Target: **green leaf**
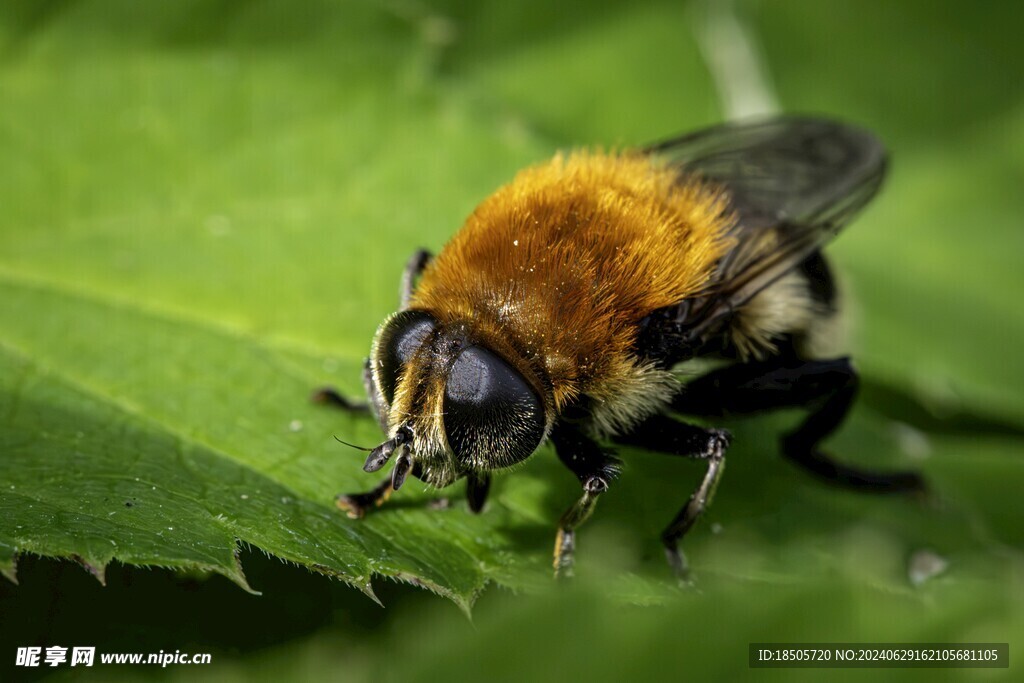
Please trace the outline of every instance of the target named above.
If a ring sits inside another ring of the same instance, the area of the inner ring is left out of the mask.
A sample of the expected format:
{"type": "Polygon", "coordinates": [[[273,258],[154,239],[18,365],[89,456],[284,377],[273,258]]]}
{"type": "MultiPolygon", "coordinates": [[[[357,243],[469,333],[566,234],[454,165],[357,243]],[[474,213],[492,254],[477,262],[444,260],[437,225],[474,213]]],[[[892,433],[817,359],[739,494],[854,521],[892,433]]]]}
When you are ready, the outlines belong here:
{"type": "MultiPolygon", "coordinates": [[[[458,489],[448,510],[426,509],[436,494],[411,482],[382,510],[357,523],[334,509],[333,496],[377,483],[360,471],[361,456],[331,438],[373,445],[380,437],[373,422],[309,404],[310,390],[329,383],[356,397],[361,364],[378,321],[394,309],[399,270],[415,247],[439,248],[477,202],[521,167],[563,146],[643,143],[718,119],[713,83],[693,36],[700,15],[669,3],[448,3],[434,7],[400,3],[138,3],[85,0],[73,3],[9,3],[0,15],[0,399],[0,571],[13,579],[17,553],[72,558],[102,579],[110,561],[221,573],[249,590],[237,549],[246,545],[348,583],[371,595],[374,575],[420,584],[467,608],[488,582],[526,592],[548,584],[552,527],[579,487],[547,450],[499,482],[485,515],[469,515],[458,489]]],[[[716,503],[686,545],[703,587],[716,595],[738,585],[781,586],[828,574],[856,595],[877,586],[915,604],[931,595],[908,586],[907,557],[926,547],[948,558],[959,582],[994,578],[999,587],[1021,567],[1012,494],[1024,478],[1020,462],[1024,367],[1011,349],[1024,332],[1019,306],[1020,194],[1024,109],[1003,95],[977,95],[998,110],[947,145],[938,145],[864,93],[834,88],[843,75],[867,91],[857,64],[841,59],[827,80],[806,78],[807,51],[826,51],[833,33],[794,27],[768,3],[754,18],[777,72],[784,102],[861,122],[892,142],[896,169],[884,197],[831,248],[857,301],[865,399],[829,446],[842,457],[878,466],[923,468],[947,504],[942,510],[829,490],[775,459],[776,437],[797,415],[728,424],[737,437],[716,503]]],[[[579,574],[600,579],[603,591],[639,603],[676,601],[655,535],[695,488],[700,467],[642,452],[626,452],[626,472],[580,535],[579,574]]],[[[928,120],[932,134],[960,129],[971,110],[928,120]]],[[[943,53],[927,39],[904,49],[941,61],[943,53]]],[[[832,12],[803,2],[804,12],[832,12]]]]}

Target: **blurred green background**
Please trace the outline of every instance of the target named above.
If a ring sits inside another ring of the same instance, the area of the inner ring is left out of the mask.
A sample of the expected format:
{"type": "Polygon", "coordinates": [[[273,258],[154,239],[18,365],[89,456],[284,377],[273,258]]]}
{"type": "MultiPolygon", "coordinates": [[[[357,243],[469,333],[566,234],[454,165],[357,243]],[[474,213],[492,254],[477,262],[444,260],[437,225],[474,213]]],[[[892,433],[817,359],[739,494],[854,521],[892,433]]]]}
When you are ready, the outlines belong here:
{"type": "Polygon", "coordinates": [[[1018,500],[1024,483],[1023,313],[1024,93],[1017,84],[1024,65],[1024,9],[1013,3],[899,2],[418,2],[5,0],[0,6],[0,570],[20,583],[0,582],[0,678],[78,677],[79,670],[13,669],[17,646],[94,645],[102,652],[211,652],[212,666],[93,669],[93,678],[419,680],[793,679],[887,677],[958,680],[1020,679],[1020,670],[750,671],[746,644],[759,641],[1004,642],[1024,646],[1024,541],[1018,500]],[[547,449],[514,475],[499,479],[486,515],[470,518],[458,490],[448,511],[423,510],[433,493],[408,485],[391,508],[357,525],[332,513],[333,493],[369,485],[358,457],[330,437],[373,443],[375,425],[306,404],[308,389],[328,383],[358,395],[358,368],[377,323],[396,306],[398,273],[414,247],[439,248],[477,202],[521,167],[572,145],[638,145],[734,116],[774,108],[838,116],[876,131],[893,152],[892,174],[882,197],[828,249],[850,293],[854,356],[865,377],[862,401],[829,447],[847,461],[924,470],[937,492],[933,504],[855,495],[821,486],[775,456],[775,436],[800,416],[787,414],[728,424],[737,441],[715,504],[685,543],[699,583],[685,592],[670,584],[656,535],[700,479],[698,466],[627,452],[627,471],[581,533],[577,582],[553,587],[547,577],[553,523],[578,490],[547,449]],[[943,559],[945,569],[916,586],[910,567],[923,550],[943,559]]]}

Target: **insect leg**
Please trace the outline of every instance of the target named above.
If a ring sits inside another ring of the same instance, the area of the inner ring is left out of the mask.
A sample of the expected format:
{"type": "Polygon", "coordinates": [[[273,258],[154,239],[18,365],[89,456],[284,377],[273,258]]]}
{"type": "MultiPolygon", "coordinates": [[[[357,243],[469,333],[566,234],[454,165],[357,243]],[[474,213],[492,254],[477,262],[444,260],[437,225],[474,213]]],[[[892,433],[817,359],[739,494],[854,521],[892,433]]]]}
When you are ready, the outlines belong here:
{"type": "Polygon", "coordinates": [[[467,476],[467,497],[470,509],[474,513],[478,513],[482,511],[490,489],[491,479],[490,474],[485,472],[479,473],[470,472],[467,476]]]}
{"type": "Polygon", "coordinates": [[[393,494],[392,479],[390,475],[376,487],[370,491],[354,494],[339,494],[335,500],[336,506],[345,512],[350,519],[362,519],[368,510],[382,505],[393,494]]]}
{"type": "Polygon", "coordinates": [[[352,400],[345,397],[332,387],[324,387],[313,392],[311,399],[315,402],[338,408],[351,413],[369,413],[376,417],[382,428],[387,431],[386,413],[382,412],[383,404],[381,394],[377,389],[374,381],[369,359],[365,359],[362,374],[363,385],[368,400],[361,402],[352,400]]]}
{"type": "MultiPolygon", "coordinates": [[[[350,494],[340,494],[336,496],[335,501],[337,507],[346,513],[350,519],[361,519],[371,510],[384,504],[390,497],[394,491],[393,476],[389,476],[375,488],[365,492],[350,494]]],[[[414,463],[409,473],[416,478],[422,478],[422,470],[419,464],[414,463]]]]}
{"type": "Polygon", "coordinates": [[[556,426],[551,436],[558,458],[578,477],[583,489],[582,495],[560,518],[554,550],[554,561],[555,577],[572,576],[575,545],[575,529],[589,518],[595,508],[598,497],[608,489],[610,481],[618,475],[620,461],[572,425],[561,424],[556,426]]]}
{"type": "Polygon", "coordinates": [[[311,399],[313,402],[337,408],[349,413],[367,413],[370,409],[369,403],[364,401],[354,401],[345,397],[332,387],[323,387],[313,392],[311,399]]]}
{"type": "Polygon", "coordinates": [[[665,453],[704,460],[707,462],[707,470],[701,483],[662,533],[661,537],[669,565],[681,581],[687,581],[689,574],[689,568],[684,554],[679,549],[679,541],[692,527],[709,504],[723,472],[725,463],[725,452],[730,442],[730,436],[725,430],[704,428],[679,421],[664,415],[655,415],[638,424],[631,432],[614,438],[618,442],[665,453]]]}
{"type": "Polygon", "coordinates": [[[405,310],[408,306],[412,296],[416,280],[422,273],[432,257],[431,253],[424,249],[418,249],[409,259],[404,269],[400,284],[400,310],[405,310]]]}
{"type": "Polygon", "coordinates": [[[795,430],[783,436],[781,441],[782,451],[786,457],[824,480],[859,490],[878,492],[925,491],[926,485],[920,474],[910,471],[883,472],[852,467],[838,462],[817,448],[819,442],[833,432],[847,415],[858,389],[858,376],[848,358],[805,361],[789,355],[762,362],[739,364],[713,371],[688,383],[673,401],[672,408],[684,414],[710,416],[753,413],[788,407],[806,407],[811,413],[795,430]]]}

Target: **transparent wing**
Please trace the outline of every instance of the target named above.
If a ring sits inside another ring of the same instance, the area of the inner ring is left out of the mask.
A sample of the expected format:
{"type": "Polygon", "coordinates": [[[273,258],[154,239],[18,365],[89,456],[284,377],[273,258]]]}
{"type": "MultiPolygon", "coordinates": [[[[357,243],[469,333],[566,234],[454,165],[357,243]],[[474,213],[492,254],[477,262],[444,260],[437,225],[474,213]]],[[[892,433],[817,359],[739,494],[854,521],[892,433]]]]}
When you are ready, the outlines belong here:
{"type": "Polygon", "coordinates": [[[709,333],[733,311],[823,246],[874,196],[884,179],[887,163],[885,149],[873,135],[861,129],[831,120],[802,117],[782,117],[725,124],[650,146],[644,150],[679,168],[682,179],[698,176],[724,189],[738,217],[734,230],[737,245],[720,261],[712,286],[699,300],[683,302],[677,307],[658,312],[666,334],[683,334],[690,342],[709,333]]]}

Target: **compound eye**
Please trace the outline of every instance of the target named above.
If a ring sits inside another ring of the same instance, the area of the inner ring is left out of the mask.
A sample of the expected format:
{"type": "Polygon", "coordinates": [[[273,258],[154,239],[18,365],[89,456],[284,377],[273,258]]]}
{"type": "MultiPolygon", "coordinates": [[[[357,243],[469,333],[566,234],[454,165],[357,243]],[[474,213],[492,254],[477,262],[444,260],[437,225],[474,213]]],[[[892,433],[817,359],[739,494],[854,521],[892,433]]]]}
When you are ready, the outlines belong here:
{"type": "Polygon", "coordinates": [[[543,406],[540,398],[517,370],[485,347],[471,346],[462,351],[453,364],[445,386],[444,409],[444,425],[449,445],[457,457],[466,464],[489,469],[506,467],[523,460],[533,453],[543,438],[545,423],[543,406]]]}
{"type": "Polygon", "coordinates": [[[388,404],[392,404],[399,376],[418,350],[427,340],[436,327],[436,321],[428,314],[421,311],[404,311],[394,315],[382,325],[375,351],[380,388],[388,404]]]}

